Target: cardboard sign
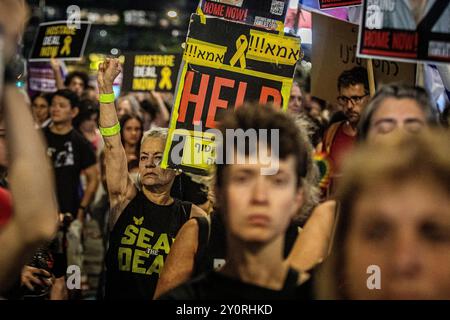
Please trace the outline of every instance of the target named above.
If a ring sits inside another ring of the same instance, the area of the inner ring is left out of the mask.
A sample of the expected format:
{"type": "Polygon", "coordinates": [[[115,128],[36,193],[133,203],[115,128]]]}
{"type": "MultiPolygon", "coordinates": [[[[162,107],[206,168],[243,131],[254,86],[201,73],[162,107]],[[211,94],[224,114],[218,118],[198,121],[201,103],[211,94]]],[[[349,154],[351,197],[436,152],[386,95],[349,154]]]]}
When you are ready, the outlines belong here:
{"type": "Polygon", "coordinates": [[[387,60],[441,62],[450,62],[450,0],[402,1],[386,0],[388,1],[368,0],[363,3],[363,13],[358,45],[358,56],[365,57],[381,57],[387,60]],[[422,3],[424,7],[419,7],[422,3]]]}
{"type": "Polygon", "coordinates": [[[91,25],[89,22],[80,22],[80,29],[73,28],[69,28],[67,21],[58,21],[54,22],[49,22],[40,24],[31,52],[29,59],[29,61],[49,61],[53,58],[57,58],[63,60],[80,60],[83,55],[89,34],[91,25]]]}
{"type": "Polygon", "coordinates": [[[175,91],[178,72],[180,66],[181,58],[181,54],[151,53],[131,53],[125,55],[124,74],[123,85],[122,90],[127,92],[148,91],[171,92],[175,91]]]}
{"type": "Polygon", "coordinates": [[[286,110],[288,104],[295,66],[301,56],[300,39],[277,32],[212,17],[208,18],[192,15],[176,92],[167,141],[162,167],[180,168],[186,171],[198,174],[204,174],[214,162],[214,154],[215,150],[214,135],[206,131],[215,128],[218,120],[226,111],[240,106],[246,101],[254,101],[262,103],[271,103],[286,110]]]}
{"type": "MultiPolygon", "coordinates": [[[[312,12],[312,19],[313,38],[312,47],[312,54],[311,91],[312,95],[328,101],[334,103],[338,95],[337,86],[337,81],[339,76],[343,71],[348,70],[356,66],[360,66],[367,67],[367,60],[356,57],[358,29],[358,25],[343,21],[327,16],[312,12]]],[[[374,76],[377,88],[383,83],[398,82],[414,85],[416,68],[415,64],[402,63],[398,62],[381,60],[373,60],[374,76]]]]}
{"type": "Polygon", "coordinates": [[[40,62],[34,62],[28,64],[28,87],[30,91],[37,92],[41,92],[52,93],[57,91],[55,75],[51,67],[48,63],[40,62]]]}
{"type": "Polygon", "coordinates": [[[360,5],[362,4],[362,0],[319,0],[319,3],[320,9],[327,9],[343,7],[356,6],[360,5]]]}
{"type": "Polygon", "coordinates": [[[284,23],[285,18],[289,3],[289,0],[201,0],[200,5],[202,10],[205,15],[218,17],[233,21],[240,22],[252,25],[273,29],[277,29],[277,23],[284,23]]]}

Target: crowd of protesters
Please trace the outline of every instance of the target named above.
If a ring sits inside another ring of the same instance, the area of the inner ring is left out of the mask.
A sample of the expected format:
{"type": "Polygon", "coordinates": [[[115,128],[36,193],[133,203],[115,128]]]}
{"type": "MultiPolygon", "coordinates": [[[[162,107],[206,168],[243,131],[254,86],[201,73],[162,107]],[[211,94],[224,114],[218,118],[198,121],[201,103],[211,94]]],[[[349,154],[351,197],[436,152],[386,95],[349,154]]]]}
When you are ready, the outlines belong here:
{"type": "MultiPolygon", "coordinates": [[[[450,139],[448,123],[449,103],[441,115],[425,89],[398,83],[382,85],[371,97],[367,72],[362,66],[344,71],[336,81],[336,101],[324,101],[306,92],[294,80],[286,113],[271,106],[248,102],[220,120],[219,130],[279,129],[279,171],[274,175],[261,175],[263,163],[247,150],[243,155],[250,164],[217,164],[213,175],[208,177],[193,175],[178,170],[161,168],[173,99],[172,95],[155,92],[140,94],[124,92],[118,97],[114,96],[113,85],[122,68],[118,59],[107,59],[100,64],[96,81],[90,83],[87,74],[76,70],[63,79],[58,59],[51,62],[58,90],[53,93],[38,92],[29,97],[13,85],[6,62],[12,57],[11,47],[21,33],[28,13],[23,1],[1,1],[0,12],[14,8],[15,17],[0,16],[0,22],[11,39],[5,45],[5,83],[1,90],[0,167],[1,171],[0,210],[0,296],[7,299],[84,299],[89,294],[99,299],[387,299],[450,299],[450,139]],[[83,287],[67,287],[68,266],[80,267],[83,287]],[[372,266],[379,267],[381,288],[369,288],[367,269],[372,266]],[[86,272],[93,256],[98,268],[86,272]]],[[[257,146],[262,148],[265,142],[258,136],[257,146]]],[[[224,147],[223,154],[227,157],[230,151],[224,147]]]]}

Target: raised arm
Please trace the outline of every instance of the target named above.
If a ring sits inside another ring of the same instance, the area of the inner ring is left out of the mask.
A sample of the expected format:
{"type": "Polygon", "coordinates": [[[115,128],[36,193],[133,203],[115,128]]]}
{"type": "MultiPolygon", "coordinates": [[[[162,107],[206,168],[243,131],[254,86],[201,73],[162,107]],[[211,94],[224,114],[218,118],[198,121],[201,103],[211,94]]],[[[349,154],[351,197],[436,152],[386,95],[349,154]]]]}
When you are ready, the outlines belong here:
{"type": "Polygon", "coordinates": [[[6,124],[10,166],[9,171],[9,182],[12,195],[14,214],[9,222],[0,232],[0,242],[2,247],[0,251],[0,291],[7,289],[20,273],[24,264],[31,258],[37,248],[53,238],[56,232],[58,220],[58,212],[55,195],[53,172],[47,156],[43,136],[35,130],[33,118],[22,94],[12,84],[6,86],[3,92],[3,106],[6,124]]]}
{"type": "Polygon", "coordinates": [[[154,121],[155,124],[160,127],[167,127],[169,122],[170,115],[165,105],[162,97],[160,93],[152,91],[151,90],[151,95],[154,100],[158,106],[159,111],[154,121]]]}
{"type": "Polygon", "coordinates": [[[107,185],[111,208],[110,223],[110,229],[112,229],[124,208],[128,203],[136,194],[136,190],[128,174],[126,153],[120,139],[120,131],[116,127],[119,123],[113,99],[102,100],[102,96],[108,94],[113,94],[113,81],[121,73],[121,66],[118,59],[107,59],[99,65],[98,78],[98,84],[100,96],[100,114],[99,123],[105,144],[104,149],[107,185]]]}
{"type": "Polygon", "coordinates": [[[61,72],[61,65],[59,60],[54,58],[52,58],[50,62],[51,67],[55,78],[56,86],[58,90],[65,89],[65,87],[61,72]]]}

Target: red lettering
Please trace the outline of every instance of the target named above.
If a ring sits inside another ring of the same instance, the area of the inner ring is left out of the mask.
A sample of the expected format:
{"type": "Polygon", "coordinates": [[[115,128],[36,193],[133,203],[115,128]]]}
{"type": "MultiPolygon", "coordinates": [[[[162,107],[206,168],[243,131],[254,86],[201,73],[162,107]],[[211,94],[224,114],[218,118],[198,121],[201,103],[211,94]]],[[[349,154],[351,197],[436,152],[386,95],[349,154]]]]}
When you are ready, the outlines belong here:
{"type": "Polygon", "coordinates": [[[227,7],[226,9],[225,16],[226,18],[239,21],[245,21],[247,16],[247,13],[248,9],[244,9],[232,7],[227,7]]]}
{"type": "Polygon", "coordinates": [[[390,35],[389,31],[378,31],[374,30],[376,31],[365,31],[364,42],[364,47],[368,47],[381,48],[389,49],[389,41],[390,35]]]}
{"type": "Polygon", "coordinates": [[[191,93],[194,74],[194,71],[188,71],[186,77],[181,100],[180,104],[178,122],[184,122],[185,120],[187,109],[189,102],[195,103],[195,107],[194,118],[193,120],[194,124],[202,120],[201,118],[205,101],[205,98],[208,86],[209,80],[209,75],[202,74],[199,89],[198,95],[191,93]]]}
{"type": "Polygon", "coordinates": [[[236,99],[235,106],[236,110],[238,108],[244,104],[244,100],[247,87],[247,83],[245,82],[240,82],[239,85],[237,94],[236,99]]]}
{"type": "Polygon", "coordinates": [[[415,51],[416,47],[416,34],[413,34],[401,32],[397,32],[393,34],[392,39],[392,49],[393,49],[404,51],[415,51]]]}
{"type": "Polygon", "coordinates": [[[224,12],[225,6],[223,5],[207,2],[205,2],[204,9],[204,13],[222,17],[224,16],[224,12]]]}
{"type": "Polygon", "coordinates": [[[227,109],[228,105],[228,101],[220,99],[220,92],[222,87],[234,88],[235,81],[233,80],[220,77],[216,77],[214,83],[207,117],[206,124],[206,128],[215,128],[216,126],[215,115],[218,107],[220,108],[227,109]]]}
{"type": "Polygon", "coordinates": [[[263,86],[261,91],[260,100],[259,99],[260,104],[266,104],[268,101],[269,97],[273,97],[273,104],[278,107],[282,106],[281,105],[282,99],[281,93],[277,89],[264,86],[263,86]]]}

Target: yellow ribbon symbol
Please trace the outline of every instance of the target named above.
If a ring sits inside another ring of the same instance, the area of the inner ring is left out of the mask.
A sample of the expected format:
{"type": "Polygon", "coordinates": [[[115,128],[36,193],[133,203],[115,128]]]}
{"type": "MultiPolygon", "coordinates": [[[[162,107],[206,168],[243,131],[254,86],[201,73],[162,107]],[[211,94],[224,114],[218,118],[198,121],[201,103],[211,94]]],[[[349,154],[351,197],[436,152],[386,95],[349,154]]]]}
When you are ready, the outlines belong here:
{"type": "Polygon", "coordinates": [[[245,69],[246,67],[246,63],[245,52],[248,46],[248,42],[246,37],[245,35],[241,35],[236,41],[236,48],[237,50],[233,57],[231,58],[230,63],[231,66],[234,66],[237,62],[239,59],[241,69],[245,69]]]}
{"type": "Polygon", "coordinates": [[[72,37],[70,36],[66,36],[64,40],[64,45],[60,52],[60,55],[62,55],[64,54],[68,56],[71,52],[71,46],[70,46],[72,42],[72,37]]]}
{"type": "Polygon", "coordinates": [[[168,67],[164,67],[161,71],[161,77],[162,77],[159,83],[159,88],[162,89],[166,88],[167,90],[171,90],[172,88],[171,76],[172,74],[171,69],[168,67]]]}

